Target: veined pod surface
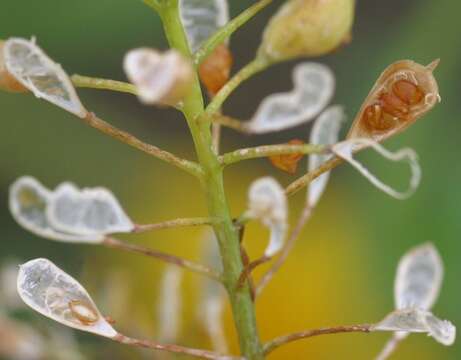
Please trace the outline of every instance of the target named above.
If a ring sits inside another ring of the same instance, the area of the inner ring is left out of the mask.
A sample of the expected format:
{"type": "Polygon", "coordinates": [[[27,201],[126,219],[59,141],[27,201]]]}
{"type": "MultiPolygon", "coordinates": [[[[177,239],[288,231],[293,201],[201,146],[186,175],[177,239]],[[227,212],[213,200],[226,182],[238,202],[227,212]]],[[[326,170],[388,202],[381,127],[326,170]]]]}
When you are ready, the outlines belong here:
{"type": "Polygon", "coordinates": [[[432,109],[440,100],[438,85],[433,73],[440,60],[436,60],[426,66],[422,65],[410,60],[401,60],[390,65],[380,76],[365,100],[356,117],[347,138],[369,138],[376,142],[380,142],[404,130],[432,109]]]}
{"type": "Polygon", "coordinates": [[[355,0],[288,0],[272,18],[265,30],[260,50],[261,55],[275,62],[298,57],[311,57],[324,55],[334,50],[350,39],[354,15],[355,0]]]}
{"type": "Polygon", "coordinates": [[[24,86],[18,81],[17,81],[15,77],[9,73],[6,67],[5,61],[4,50],[4,41],[0,40],[0,89],[8,92],[19,93],[28,92],[28,89],[24,86]]]}

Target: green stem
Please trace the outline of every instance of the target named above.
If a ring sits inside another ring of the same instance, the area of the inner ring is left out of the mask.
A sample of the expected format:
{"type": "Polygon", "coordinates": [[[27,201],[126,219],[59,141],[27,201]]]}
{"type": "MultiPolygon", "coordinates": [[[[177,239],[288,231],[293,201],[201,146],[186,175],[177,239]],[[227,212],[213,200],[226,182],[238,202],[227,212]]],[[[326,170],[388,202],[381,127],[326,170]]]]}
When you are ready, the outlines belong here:
{"type": "Polygon", "coordinates": [[[84,88],[89,88],[107,90],[137,95],[137,91],[136,87],[132,84],[115,80],[98,78],[90,77],[75,74],[71,76],[72,83],[77,87],[84,88]]]}
{"type": "Polygon", "coordinates": [[[252,18],[260,11],[270,4],[274,0],[261,0],[245,10],[233,19],[222,28],[218,31],[206,41],[196,53],[194,57],[194,61],[196,65],[200,65],[214,50],[214,49],[232,35],[238,29],[252,18]]]}
{"type": "MultiPolygon", "coordinates": [[[[215,153],[213,152],[210,122],[206,121],[198,121],[198,116],[203,113],[204,105],[198,77],[197,76],[192,90],[184,100],[183,112],[187,120],[193,139],[199,161],[203,168],[204,174],[202,178],[202,183],[206,198],[210,217],[220,219],[213,226],[219,243],[223,266],[223,280],[229,296],[234,316],[234,321],[238,335],[242,354],[248,360],[260,360],[264,358],[262,347],[258,334],[255,315],[254,306],[248,284],[238,289],[236,285],[244,268],[241,257],[239,235],[233,224],[224,189],[222,168],[215,153]]],[[[171,47],[176,49],[186,56],[191,57],[185,34],[179,17],[177,0],[171,0],[164,4],[160,13],[162,18],[166,34],[171,47]]]]}
{"type": "Polygon", "coordinates": [[[226,100],[237,87],[242,83],[254,75],[264,70],[272,64],[264,57],[257,57],[240,70],[237,74],[232,77],[229,81],[218,93],[213,99],[206,109],[206,113],[210,115],[214,114],[221,108],[223,104],[226,100]]]}

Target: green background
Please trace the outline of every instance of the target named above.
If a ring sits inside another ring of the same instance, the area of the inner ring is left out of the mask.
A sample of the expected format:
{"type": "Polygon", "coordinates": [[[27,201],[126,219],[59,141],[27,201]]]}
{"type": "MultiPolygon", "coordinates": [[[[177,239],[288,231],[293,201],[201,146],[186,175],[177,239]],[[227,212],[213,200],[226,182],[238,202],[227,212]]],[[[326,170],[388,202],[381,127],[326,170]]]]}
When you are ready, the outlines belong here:
{"type": "MultiPolygon", "coordinates": [[[[460,325],[461,226],[459,204],[461,200],[460,132],[461,42],[459,17],[461,3],[453,0],[369,1],[358,1],[352,44],[339,51],[318,60],[331,66],[337,77],[336,103],[344,105],[350,122],[380,72],[391,62],[407,58],[425,64],[436,58],[442,58],[436,73],[443,102],[407,131],[387,143],[391,150],[410,145],[418,152],[423,170],[423,181],[415,196],[405,201],[394,200],[379,192],[349,167],[343,166],[334,171],[329,188],[287,264],[257,302],[259,326],[264,339],[294,331],[323,326],[377,321],[393,308],[393,280],[396,266],[401,255],[413,246],[428,241],[435,242],[444,260],[446,272],[442,292],[433,312],[460,325]]],[[[63,111],[29,96],[0,93],[0,261],[13,258],[25,260],[46,256],[82,281],[106,313],[116,319],[118,328],[138,337],[155,338],[157,326],[156,305],[160,280],[164,265],[132,255],[95,247],[68,245],[40,239],[19,228],[8,212],[8,186],[20,175],[33,175],[50,188],[68,179],[81,186],[106,186],[116,194],[131,217],[141,224],[183,216],[205,215],[205,206],[197,182],[187,175],[98,133],[63,111]]],[[[39,45],[69,72],[125,80],[121,67],[123,57],[128,49],[141,46],[166,47],[158,17],[138,0],[44,0],[40,1],[2,0],[0,7],[0,38],[36,36],[39,45]]],[[[81,89],[79,93],[87,108],[119,127],[130,131],[147,141],[185,157],[193,158],[193,148],[185,122],[173,111],[142,107],[133,96],[81,89]]],[[[372,359],[381,348],[390,334],[346,334],[321,337],[290,345],[270,356],[274,359],[372,359]]],[[[272,92],[290,89],[292,63],[277,66],[249,81],[228,101],[225,110],[228,114],[249,119],[263,97],[272,92]]],[[[141,236],[131,236],[130,240],[198,260],[204,248],[204,232],[200,229],[164,231],[141,236]]],[[[294,178],[278,173],[265,159],[231,167],[226,174],[226,184],[233,212],[237,216],[244,208],[247,185],[257,177],[270,174],[287,183],[294,178]]],[[[200,295],[200,278],[188,274],[183,283],[183,324],[178,342],[199,347],[210,346],[194,310],[200,295]]],[[[260,34],[269,17],[282,2],[277,1],[232,38],[236,70],[252,58],[260,40],[260,34]]],[[[446,348],[423,335],[412,335],[400,348],[394,359],[461,359],[460,344],[446,348]]],[[[88,359],[126,359],[153,358],[151,353],[139,352],[79,333],[79,340],[88,359]]],[[[278,143],[294,138],[308,139],[308,125],[277,134],[253,137],[242,136],[231,131],[224,131],[224,150],[266,143],[278,143]]],[[[366,153],[362,158],[374,163],[371,167],[391,183],[403,186],[407,173],[366,153]]],[[[245,241],[254,258],[264,248],[266,233],[260,227],[252,225],[245,241]]],[[[235,352],[235,338],[228,310],[225,315],[227,336],[235,352]]],[[[231,10],[234,15],[253,2],[231,0],[231,10]]],[[[304,198],[301,194],[292,199],[293,216],[300,208],[304,198]]],[[[14,314],[42,324],[47,321],[26,313],[14,314]]]]}

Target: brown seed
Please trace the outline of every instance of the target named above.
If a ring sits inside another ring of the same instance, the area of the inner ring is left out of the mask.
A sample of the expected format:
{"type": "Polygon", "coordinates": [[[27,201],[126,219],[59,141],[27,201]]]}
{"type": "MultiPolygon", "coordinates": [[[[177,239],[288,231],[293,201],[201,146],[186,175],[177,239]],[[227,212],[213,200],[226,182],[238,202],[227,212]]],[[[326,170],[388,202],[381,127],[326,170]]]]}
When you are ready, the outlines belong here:
{"type": "Polygon", "coordinates": [[[383,113],[382,107],[378,104],[374,104],[369,106],[364,110],[362,118],[363,123],[367,130],[371,132],[380,131],[385,131],[391,128],[395,125],[395,120],[391,117],[390,117],[383,113]]]}
{"type": "Polygon", "coordinates": [[[4,50],[3,52],[4,45],[4,41],[0,41],[0,90],[16,93],[22,93],[30,91],[25,87],[14,77],[7,71],[5,63],[4,50]]]}
{"type": "Polygon", "coordinates": [[[83,324],[87,326],[93,324],[98,321],[99,317],[96,311],[91,304],[81,300],[74,300],[69,302],[69,307],[73,316],[83,324]]]}
{"type": "Polygon", "coordinates": [[[229,79],[231,70],[233,63],[233,56],[227,45],[221,43],[203,62],[199,68],[199,75],[201,80],[211,95],[216,95],[222,87],[226,84],[229,79]]]}
{"type": "Polygon", "coordinates": [[[401,119],[405,119],[409,112],[408,105],[396,96],[391,93],[383,93],[380,97],[381,106],[383,111],[384,112],[401,119]]]}
{"type": "MultiPolygon", "coordinates": [[[[304,157],[304,154],[290,154],[286,155],[279,155],[268,157],[273,166],[289,174],[293,175],[296,173],[299,161],[304,157]]],[[[288,144],[293,145],[302,145],[305,143],[301,140],[297,139],[293,139],[288,142],[288,144]]]]}
{"type": "Polygon", "coordinates": [[[394,83],[392,87],[392,91],[400,100],[409,105],[414,105],[418,104],[422,101],[424,96],[424,92],[416,85],[406,80],[399,80],[394,83]]]}

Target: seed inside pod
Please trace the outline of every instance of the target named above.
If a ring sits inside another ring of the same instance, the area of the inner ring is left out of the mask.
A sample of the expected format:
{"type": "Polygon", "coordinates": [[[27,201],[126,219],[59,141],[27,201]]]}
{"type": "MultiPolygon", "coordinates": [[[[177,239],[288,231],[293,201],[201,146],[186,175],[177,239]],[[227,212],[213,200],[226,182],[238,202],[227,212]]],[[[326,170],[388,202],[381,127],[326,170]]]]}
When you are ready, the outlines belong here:
{"type": "Polygon", "coordinates": [[[97,313],[90,304],[80,300],[74,300],[69,302],[69,308],[73,316],[84,325],[90,325],[95,323],[98,321],[99,317],[97,313]]]}
{"type": "Polygon", "coordinates": [[[438,59],[426,67],[409,60],[403,60],[390,65],[381,75],[365,100],[352,126],[347,138],[370,138],[375,141],[382,141],[397,133],[401,132],[432,109],[440,99],[437,83],[432,73],[438,63],[438,59]]]}

